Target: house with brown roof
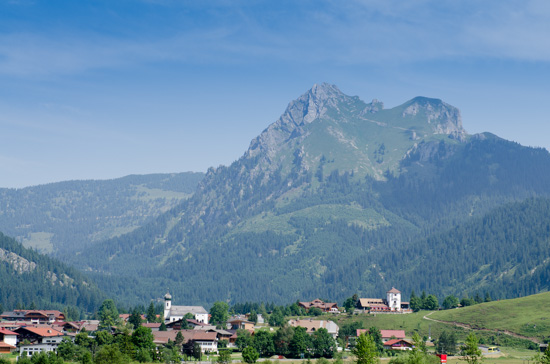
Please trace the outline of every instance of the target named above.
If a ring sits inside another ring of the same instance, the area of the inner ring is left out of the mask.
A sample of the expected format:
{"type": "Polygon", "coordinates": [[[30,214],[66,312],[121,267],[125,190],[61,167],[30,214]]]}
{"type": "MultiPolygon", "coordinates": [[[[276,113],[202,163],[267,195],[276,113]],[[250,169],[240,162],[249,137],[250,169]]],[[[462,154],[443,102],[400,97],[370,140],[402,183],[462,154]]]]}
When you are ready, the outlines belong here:
{"type": "Polygon", "coordinates": [[[319,320],[307,319],[303,320],[289,320],[288,322],[290,326],[297,327],[305,327],[308,334],[312,334],[316,331],[322,328],[327,329],[328,333],[332,335],[335,340],[338,335],[339,329],[337,324],[332,321],[328,320],[319,320]]]}
{"type": "Polygon", "coordinates": [[[161,324],[162,323],[143,323],[140,325],[149,328],[153,331],[159,331],[161,324]]]}
{"type": "Polygon", "coordinates": [[[45,324],[52,323],[56,321],[65,321],[65,316],[62,312],[55,310],[14,310],[4,312],[0,315],[0,319],[8,321],[20,321],[33,324],[45,324]]]}
{"type": "Polygon", "coordinates": [[[409,341],[402,339],[391,339],[393,340],[389,340],[384,343],[384,349],[389,350],[412,350],[413,346],[413,343],[409,341]]]}
{"type": "Polygon", "coordinates": [[[337,303],[326,303],[320,299],[316,299],[310,302],[299,302],[298,305],[303,308],[307,311],[312,308],[318,308],[322,310],[324,312],[339,313],[338,307],[337,303]]]}
{"type": "Polygon", "coordinates": [[[211,352],[217,352],[218,348],[218,333],[214,331],[210,332],[203,331],[199,330],[172,330],[170,331],[153,331],[154,343],[158,345],[162,345],[167,344],[169,340],[173,342],[175,341],[178,332],[182,333],[184,339],[183,343],[187,344],[191,342],[196,343],[200,346],[202,353],[211,352]]]}
{"type": "Polygon", "coordinates": [[[234,330],[240,329],[253,330],[254,328],[254,322],[241,318],[235,318],[227,321],[228,328],[234,330]]]}
{"type": "Polygon", "coordinates": [[[195,334],[192,339],[195,343],[199,344],[200,348],[203,353],[210,352],[217,353],[218,349],[218,332],[207,332],[195,330],[195,334]]]}
{"type": "MultiPolygon", "coordinates": [[[[175,341],[176,336],[179,331],[180,330],[171,330],[169,331],[154,331],[152,332],[153,336],[153,340],[154,344],[159,345],[164,345],[168,343],[168,341],[176,342],[175,341]]],[[[181,331],[185,339],[185,336],[184,332],[187,331],[191,331],[189,330],[181,330],[181,331]]]]}

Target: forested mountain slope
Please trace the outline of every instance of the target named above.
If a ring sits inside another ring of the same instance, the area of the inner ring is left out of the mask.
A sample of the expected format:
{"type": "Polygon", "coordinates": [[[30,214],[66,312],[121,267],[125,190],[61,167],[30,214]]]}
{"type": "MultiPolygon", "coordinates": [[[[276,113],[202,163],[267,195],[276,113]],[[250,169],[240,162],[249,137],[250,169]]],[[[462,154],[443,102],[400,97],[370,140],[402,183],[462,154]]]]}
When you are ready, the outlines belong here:
{"type": "MultiPolygon", "coordinates": [[[[281,118],[254,139],[244,156],[229,166],[210,170],[192,197],[150,223],[128,234],[106,241],[93,250],[71,257],[71,262],[100,274],[110,274],[109,279],[101,282],[107,291],[118,292],[121,299],[148,299],[161,296],[167,288],[181,301],[209,304],[216,300],[289,302],[294,300],[321,297],[340,300],[357,292],[362,295],[379,296],[393,285],[403,290],[420,289],[429,277],[416,271],[422,250],[427,250],[425,240],[490,213],[503,204],[548,195],[550,191],[550,155],[546,150],[524,147],[489,134],[468,135],[462,127],[459,110],[439,100],[419,97],[391,109],[384,109],[381,102],[364,103],[358,98],[345,95],[334,86],[324,84],[316,86],[291,103],[281,118]]],[[[462,271],[461,276],[434,276],[433,293],[451,292],[456,295],[494,283],[496,288],[505,284],[495,278],[514,263],[514,249],[502,249],[502,261],[485,284],[473,278],[482,268],[462,271]]],[[[491,250],[479,250],[483,260],[491,260],[491,250]]],[[[505,289],[502,294],[507,296],[521,293],[505,289]]],[[[529,244],[528,235],[522,235],[522,243],[529,244]]],[[[444,257],[450,262],[463,256],[444,257]]],[[[513,243],[503,240],[503,247],[513,243]]]]}
{"type": "Polygon", "coordinates": [[[42,252],[58,255],[72,254],[76,251],[81,251],[92,243],[100,241],[129,232],[165,212],[190,196],[194,191],[199,181],[204,177],[204,173],[179,173],[173,174],[134,175],[112,180],[69,181],[17,189],[0,189],[0,231],[15,237],[27,246],[31,246],[42,252]]]}
{"type": "Polygon", "coordinates": [[[380,261],[379,269],[388,281],[400,282],[405,291],[422,289],[431,292],[439,292],[445,295],[463,293],[473,297],[475,293],[488,293],[494,298],[517,297],[550,290],[550,200],[546,198],[535,198],[503,205],[480,217],[473,218],[444,232],[432,235],[413,244],[399,248],[399,255],[388,251],[380,261]],[[395,265],[403,268],[399,270],[392,270],[395,265]]]}
{"type": "Polygon", "coordinates": [[[66,308],[70,308],[72,312],[91,313],[98,309],[105,297],[91,280],[74,268],[69,267],[50,257],[24,247],[17,241],[0,233],[0,304],[4,310],[33,306],[42,309],[57,309],[62,311],[66,308]]]}

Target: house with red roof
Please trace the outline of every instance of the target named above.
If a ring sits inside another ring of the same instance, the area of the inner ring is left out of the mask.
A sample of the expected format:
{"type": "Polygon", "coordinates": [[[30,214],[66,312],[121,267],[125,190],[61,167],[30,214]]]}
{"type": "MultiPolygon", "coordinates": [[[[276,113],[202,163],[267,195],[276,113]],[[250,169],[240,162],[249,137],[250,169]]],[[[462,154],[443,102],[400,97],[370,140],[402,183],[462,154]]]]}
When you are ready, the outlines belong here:
{"type": "Polygon", "coordinates": [[[56,330],[50,327],[35,327],[28,326],[24,327],[21,327],[14,331],[18,334],[17,338],[19,351],[20,354],[26,353],[26,355],[31,356],[37,353],[45,352],[56,351],[57,347],[65,336],[62,332],[56,330]],[[27,342],[27,345],[22,343],[27,342]]]}
{"type": "Polygon", "coordinates": [[[403,330],[380,330],[382,341],[385,342],[394,339],[405,339],[405,331],[403,330]]]}
{"type": "Polygon", "coordinates": [[[17,340],[17,338],[18,334],[12,331],[8,330],[4,328],[0,328],[0,353],[4,354],[8,354],[15,350],[16,350],[17,340]]]}
{"type": "MultiPolygon", "coordinates": [[[[405,339],[405,331],[403,330],[380,330],[381,338],[384,343],[391,340],[396,339],[405,339]]],[[[368,333],[366,329],[357,329],[356,331],[356,335],[359,336],[364,333],[364,334],[368,333]]]]}
{"type": "Polygon", "coordinates": [[[389,350],[412,350],[414,344],[409,341],[402,339],[391,339],[393,340],[389,340],[384,343],[384,349],[389,350]]]}

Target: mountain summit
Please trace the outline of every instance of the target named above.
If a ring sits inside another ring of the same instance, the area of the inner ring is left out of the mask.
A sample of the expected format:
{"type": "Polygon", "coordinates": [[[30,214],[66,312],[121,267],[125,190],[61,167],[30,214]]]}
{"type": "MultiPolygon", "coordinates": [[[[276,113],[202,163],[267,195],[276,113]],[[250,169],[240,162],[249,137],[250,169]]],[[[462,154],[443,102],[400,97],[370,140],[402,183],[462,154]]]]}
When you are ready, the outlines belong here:
{"type": "Polygon", "coordinates": [[[334,160],[334,164],[339,170],[346,169],[362,175],[366,174],[382,180],[386,171],[397,173],[399,163],[418,142],[439,140],[443,135],[463,143],[468,135],[463,128],[460,113],[458,109],[437,99],[418,97],[392,109],[385,110],[382,102],[375,100],[368,105],[356,96],[345,95],[336,86],[323,83],[313,87],[297,99],[290,102],[282,116],[253,140],[243,158],[258,161],[268,175],[280,168],[287,175],[295,166],[291,166],[299,157],[302,169],[309,170],[317,168],[321,159],[334,160]]]}

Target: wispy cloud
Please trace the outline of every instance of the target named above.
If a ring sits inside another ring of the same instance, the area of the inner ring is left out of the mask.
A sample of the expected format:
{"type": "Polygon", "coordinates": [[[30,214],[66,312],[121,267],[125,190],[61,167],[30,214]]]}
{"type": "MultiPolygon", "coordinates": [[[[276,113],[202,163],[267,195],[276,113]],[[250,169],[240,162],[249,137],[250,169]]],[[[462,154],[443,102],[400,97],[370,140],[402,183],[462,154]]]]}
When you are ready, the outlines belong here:
{"type": "MultiPolygon", "coordinates": [[[[264,12],[260,6],[230,7],[222,1],[224,12],[210,11],[200,15],[204,18],[192,21],[193,12],[185,13],[180,24],[172,19],[174,27],[171,33],[129,29],[125,36],[71,29],[55,33],[24,32],[0,34],[0,73],[19,77],[76,73],[96,69],[114,69],[156,62],[232,64],[237,63],[276,62],[303,64],[334,62],[345,64],[383,64],[389,62],[401,63],[454,58],[495,57],[522,60],[550,61],[550,3],[542,0],[518,1],[448,1],[418,0],[405,2],[394,0],[381,1],[358,0],[348,2],[328,1],[317,7],[303,5],[290,8],[272,6],[264,12]]],[[[174,1],[159,1],[162,5],[186,6],[174,1]]]]}

